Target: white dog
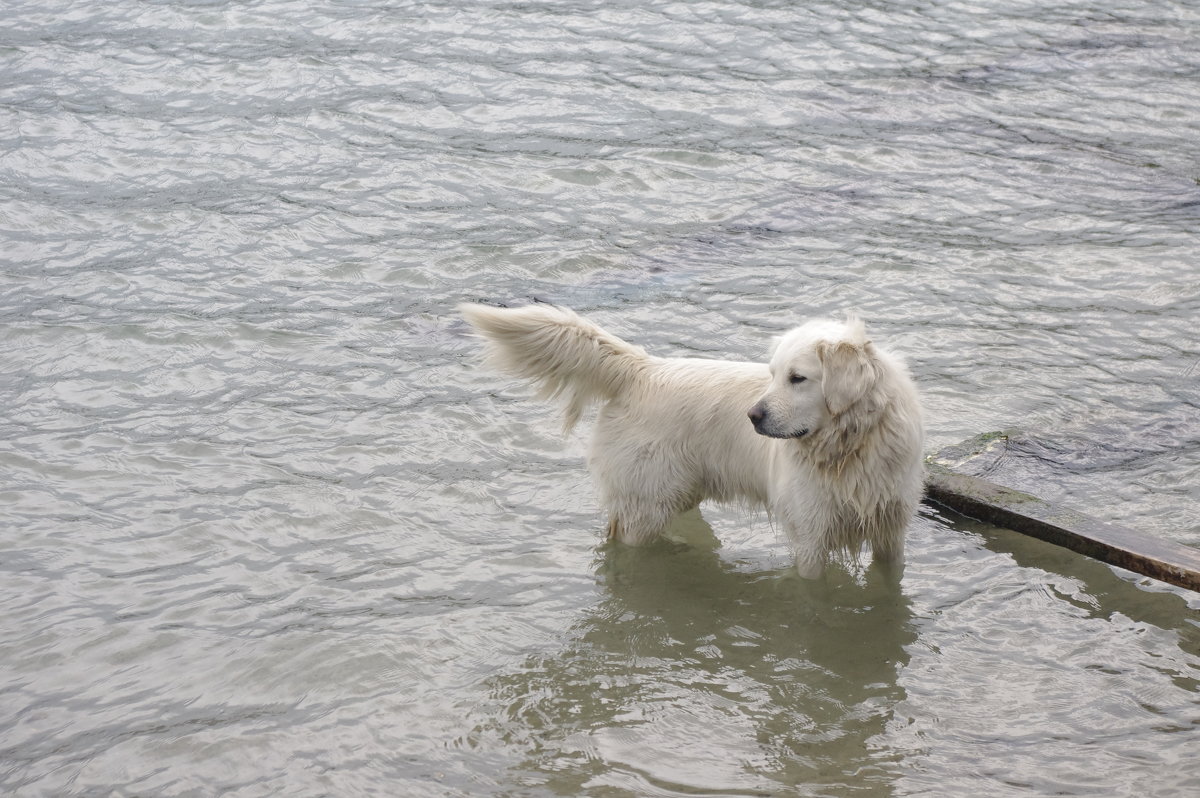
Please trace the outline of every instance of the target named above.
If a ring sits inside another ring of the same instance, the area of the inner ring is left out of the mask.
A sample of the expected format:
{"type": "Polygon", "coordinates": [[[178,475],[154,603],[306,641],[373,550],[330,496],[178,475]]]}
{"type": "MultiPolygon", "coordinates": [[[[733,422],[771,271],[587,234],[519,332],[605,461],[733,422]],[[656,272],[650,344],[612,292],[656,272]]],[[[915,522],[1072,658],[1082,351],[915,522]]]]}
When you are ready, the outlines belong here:
{"type": "Polygon", "coordinates": [[[858,553],[865,542],[877,561],[902,568],[904,533],[923,491],[922,428],[917,392],[903,363],[869,341],[861,321],[811,321],[779,338],[768,364],[654,357],[565,309],[539,304],[513,310],[462,304],[460,312],[488,340],[491,360],[496,366],[538,384],[541,396],[565,401],[565,428],[573,428],[590,402],[602,403],[592,438],[588,463],[609,517],[609,536],[634,545],[655,538],[677,514],[694,508],[704,499],[765,505],[792,542],[800,575],[818,577],[831,552],[858,553]]]}

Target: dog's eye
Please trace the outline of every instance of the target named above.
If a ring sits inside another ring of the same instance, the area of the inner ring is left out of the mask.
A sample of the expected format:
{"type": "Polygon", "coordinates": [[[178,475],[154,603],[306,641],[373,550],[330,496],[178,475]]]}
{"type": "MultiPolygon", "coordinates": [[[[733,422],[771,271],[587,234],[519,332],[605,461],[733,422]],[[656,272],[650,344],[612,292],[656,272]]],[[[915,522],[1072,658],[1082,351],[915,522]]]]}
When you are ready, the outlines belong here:
{"type": "Polygon", "coordinates": [[[790,383],[794,385],[802,383],[806,381],[807,377],[803,375],[795,374],[790,374],[789,379],[790,383]]]}

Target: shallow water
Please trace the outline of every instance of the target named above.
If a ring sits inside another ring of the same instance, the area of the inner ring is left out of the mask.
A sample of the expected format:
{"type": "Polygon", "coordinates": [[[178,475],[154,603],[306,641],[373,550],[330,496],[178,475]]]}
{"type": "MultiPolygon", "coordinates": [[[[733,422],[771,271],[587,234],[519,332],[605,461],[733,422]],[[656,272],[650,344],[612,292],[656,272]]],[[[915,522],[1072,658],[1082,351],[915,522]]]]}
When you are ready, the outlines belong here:
{"type": "Polygon", "coordinates": [[[0,792],[18,795],[1196,795],[1200,788],[1200,598],[929,507],[912,527],[907,573],[898,592],[853,563],[833,567],[824,590],[791,579],[785,547],[763,515],[712,507],[682,530],[690,539],[638,551],[606,546],[576,437],[561,439],[553,411],[482,367],[453,306],[463,300],[565,303],[659,354],[761,358],[772,335],[809,316],[858,309],[879,339],[906,354],[924,393],[931,451],[987,430],[1011,430],[1014,443],[992,477],[1174,541],[1200,546],[1200,346],[1194,328],[1200,313],[1200,7],[1168,2],[874,5],[754,3],[68,3],[9,3],[0,26],[0,768],[0,792]]]}

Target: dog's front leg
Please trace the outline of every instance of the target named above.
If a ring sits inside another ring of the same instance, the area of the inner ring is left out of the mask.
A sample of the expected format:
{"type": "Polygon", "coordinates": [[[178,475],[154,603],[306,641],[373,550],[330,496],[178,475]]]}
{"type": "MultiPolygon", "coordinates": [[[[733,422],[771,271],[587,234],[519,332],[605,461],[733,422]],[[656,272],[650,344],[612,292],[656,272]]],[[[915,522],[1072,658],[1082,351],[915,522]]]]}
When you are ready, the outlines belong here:
{"type": "Polygon", "coordinates": [[[807,497],[797,497],[793,492],[781,490],[770,504],[771,517],[782,526],[793,552],[795,568],[800,577],[810,580],[817,580],[824,574],[828,553],[820,531],[825,518],[824,508],[807,497]]]}
{"type": "Polygon", "coordinates": [[[802,578],[812,580],[818,579],[823,576],[827,562],[827,552],[819,540],[814,529],[794,526],[789,531],[794,553],[795,565],[797,572],[802,578]]]}
{"type": "Polygon", "coordinates": [[[904,554],[905,539],[901,536],[893,540],[883,543],[876,543],[872,545],[872,564],[891,581],[898,584],[902,579],[905,565],[904,554]]]}
{"type": "Polygon", "coordinates": [[[810,556],[803,556],[798,553],[795,559],[795,563],[798,574],[804,579],[813,580],[819,579],[823,576],[825,567],[824,558],[813,558],[810,556]]]}

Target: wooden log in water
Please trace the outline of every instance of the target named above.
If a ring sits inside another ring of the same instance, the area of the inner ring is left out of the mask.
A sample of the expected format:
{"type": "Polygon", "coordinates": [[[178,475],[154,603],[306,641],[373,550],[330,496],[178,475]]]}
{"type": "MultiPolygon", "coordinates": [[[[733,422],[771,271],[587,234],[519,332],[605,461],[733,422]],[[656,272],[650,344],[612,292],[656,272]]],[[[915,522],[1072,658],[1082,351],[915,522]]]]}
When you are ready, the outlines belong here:
{"type": "Polygon", "coordinates": [[[983,479],[954,471],[936,456],[927,465],[926,500],[967,516],[1028,535],[1072,550],[1101,561],[1178,586],[1200,592],[1200,549],[1149,536],[1125,527],[1105,522],[1077,511],[983,479]]]}

